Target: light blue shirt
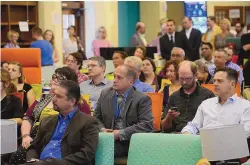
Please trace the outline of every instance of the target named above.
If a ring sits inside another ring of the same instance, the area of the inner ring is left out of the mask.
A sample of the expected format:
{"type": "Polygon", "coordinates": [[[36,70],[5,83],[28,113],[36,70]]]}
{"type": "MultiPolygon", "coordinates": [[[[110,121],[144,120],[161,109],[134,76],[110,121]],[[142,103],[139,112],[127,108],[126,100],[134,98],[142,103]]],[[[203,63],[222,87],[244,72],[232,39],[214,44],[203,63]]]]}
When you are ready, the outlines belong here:
{"type": "Polygon", "coordinates": [[[100,96],[102,90],[108,87],[112,87],[113,86],[113,82],[108,80],[105,78],[100,84],[96,85],[95,86],[92,80],[88,80],[83,82],[79,84],[81,92],[81,94],[88,94],[90,95],[91,109],[93,109],[93,111],[96,107],[97,102],[100,96]]]}
{"type": "Polygon", "coordinates": [[[60,159],[62,158],[61,151],[61,142],[68,125],[70,121],[74,115],[77,110],[77,106],[74,111],[70,112],[67,116],[64,116],[60,114],[58,116],[58,120],[56,128],[53,133],[52,137],[47,145],[46,145],[41,154],[40,157],[41,160],[45,160],[49,158],[53,158],[60,159]]]}
{"type": "Polygon", "coordinates": [[[232,97],[228,98],[228,99],[222,106],[219,102],[219,98],[217,97],[211,98],[206,100],[202,102],[198,109],[194,118],[191,122],[188,122],[187,126],[184,127],[181,132],[189,132],[190,134],[194,134],[194,135],[198,133],[200,128],[208,128],[213,127],[230,125],[237,124],[244,124],[244,128],[246,132],[246,136],[250,138],[250,101],[241,98],[236,95],[238,94],[234,94],[232,97]]]}
{"type": "Polygon", "coordinates": [[[137,91],[144,92],[144,93],[147,92],[154,92],[154,89],[149,85],[143,82],[142,82],[138,79],[136,79],[133,85],[135,87],[137,91]]]}

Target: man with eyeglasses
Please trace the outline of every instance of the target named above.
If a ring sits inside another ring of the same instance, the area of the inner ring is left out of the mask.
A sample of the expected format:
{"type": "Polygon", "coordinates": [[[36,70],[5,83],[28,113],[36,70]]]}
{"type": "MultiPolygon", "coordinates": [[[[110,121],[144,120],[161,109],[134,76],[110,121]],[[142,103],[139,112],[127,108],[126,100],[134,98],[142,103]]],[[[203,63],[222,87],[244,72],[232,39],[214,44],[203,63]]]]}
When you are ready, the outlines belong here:
{"type": "Polygon", "coordinates": [[[184,61],[185,57],[185,52],[182,48],[176,47],[174,47],[171,52],[171,60],[175,61],[175,62],[179,63],[183,61],[184,61]]]}
{"type": "Polygon", "coordinates": [[[193,119],[196,113],[198,106],[205,100],[209,98],[214,97],[214,94],[209,90],[200,86],[196,81],[197,75],[197,66],[194,62],[188,61],[184,61],[179,64],[178,75],[179,73],[179,80],[181,84],[182,87],[177,91],[170,96],[169,99],[168,105],[165,109],[163,114],[164,118],[162,121],[162,128],[164,132],[169,133],[173,132],[178,133],[180,133],[184,126],[186,126],[188,122],[189,121],[193,119]]]}
{"type": "Polygon", "coordinates": [[[213,51],[213,47],[211,43],[207,42],[202,42],[201,47],[201,54],[202,58],[199,60],[197,61],[200,61],[206,65],[208,67],[213,66],[214,64],[213,51]]]}
{"type": "Polygon", "coordinates": [[[226,67],[229,68],[233,69],[237,71],[239,75],[238,80],[239,83],[241,84],[244,79],[243,77],[243,73],[241,68],[237,65],[232,63],[233,62],[229,63],[228,62],[228,54],[227,50],[229,49],[218,49],[215,51],[214,58],[215,65],[208,67],[209,73],[213,78],[214,76],[216,71],[220,69],[225,69],[226,67]]]}
{"type": "Polygon", "coordinates": [[[91,109],[95,109],[96,108],[96,104],[100,96],[101,91],[106,88],[108,87],[112,87],[113,83],[113,82],[106,79],[104,74],[105,72],[106,67],[106,63],[104,58],[100,56],[96,57],[91,57],[88,62],[88,75],[90,79],[80,84],[79,85],[81,90],[81,94],[88,94],[90,95],[91,109]]]}

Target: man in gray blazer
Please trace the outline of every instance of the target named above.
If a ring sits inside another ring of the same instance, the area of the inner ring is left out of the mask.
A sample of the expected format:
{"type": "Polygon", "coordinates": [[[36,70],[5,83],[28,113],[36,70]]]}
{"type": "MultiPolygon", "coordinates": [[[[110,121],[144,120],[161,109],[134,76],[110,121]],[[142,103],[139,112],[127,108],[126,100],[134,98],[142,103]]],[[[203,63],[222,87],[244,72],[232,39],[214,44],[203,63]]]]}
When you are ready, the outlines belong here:
{"type": "Polygon", "coordinates": [[[145,36],[146,28],[144,23],[140,22],[139,21],[136,25],[136,33],[132,36],[131,41],[131,45],[132,47],[141,46],[146,46],[144,47],[148,46],[147,40],[146,40],[145,36]]]}
{"type": "Polygon", "coordinates": [[[125,65],[116,67],[114,74],[115,76],[113,87],[104,89],[101,93],[100,97],[98,101],[94,116],[98,119],[100,131],[105,132],[109,132],[114,134],[115,142],[115,157],[127,156],[128,151],[130,138],[134,133],[151,132],[153,131],[153,125],[152,106],[151,99],[145,94],[134,89],[133,84],[136,78],[137,78],[136,73],[132,67],[125,65]]]}

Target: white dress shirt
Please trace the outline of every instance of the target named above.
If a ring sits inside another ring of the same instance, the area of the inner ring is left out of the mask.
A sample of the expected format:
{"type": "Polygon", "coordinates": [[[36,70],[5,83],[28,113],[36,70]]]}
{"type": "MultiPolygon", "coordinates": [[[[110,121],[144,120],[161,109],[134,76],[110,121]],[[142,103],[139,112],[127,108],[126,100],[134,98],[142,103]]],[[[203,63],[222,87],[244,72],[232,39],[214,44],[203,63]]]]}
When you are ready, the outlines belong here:
{"type": "Polygon", "coordinates": [[[171,36],[173,36],[173,41],[175,44],[175,32],[174,32],[171,34],[167,33],[167,34],[169,38],[169,40],[171,40],[171,36]]]}
{"type": "Polygon", "coordinates": [[[147,41],[145,37],[145,34],[142,34],[138,33],[145,47],[147,46],[147,41]]]}
{"type": "Polygon", "coordinates": [[[187,126],[183,127],[182,133],[185,132],[189,132],[190,134],[194,134],[194,135],[198,133],[200,128],[208,128],[217,126],[221,126],[237,124],[244,124],[244,128],[246,132],[246,136],[250,138],[250,102],[237,96],[237,94],[236,94],[231,97],[222,105],[219,102],[219,101],[218,97],[211,98],[206,100],[202,102],[198,109],[194,118],[191,122],[188,122],[187,126]]]}
{"type": "Polygon", "coordinates": [[[190,28],[185,30],[185,32],[187,39],[189,39],[191,34],[192,28],[191,26],[190,28]]]}

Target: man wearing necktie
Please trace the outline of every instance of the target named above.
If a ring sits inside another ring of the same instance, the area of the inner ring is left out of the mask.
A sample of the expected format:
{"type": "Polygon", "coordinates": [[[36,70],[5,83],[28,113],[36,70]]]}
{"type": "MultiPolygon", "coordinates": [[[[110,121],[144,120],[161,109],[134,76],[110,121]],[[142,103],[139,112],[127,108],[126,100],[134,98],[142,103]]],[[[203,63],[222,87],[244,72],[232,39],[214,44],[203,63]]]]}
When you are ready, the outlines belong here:
{"type": "Polygon", "coordinates": [[[153,125],[152,106],[151,99],[145,94],[136,90],[133,86],[134,82],[137,77],[135,70],[131,67],[126,65],[116,67],[114,74],[114,80],[113,87],[104,89],[101,93],[94,115],[99,121],[99,127],[100,131],[105,132],[113,133],[115,141],[115,157],[127,156],[128,152],[129,144],[131,136],[135,133],[149,132],[153,132],[153,125]]]}
{"type": "Polygon", "coordinates": [[[171,55],[171,51],[173,47],[177,47],[182,48],[185,52],[187,58],[189,57],[188,53],[190,50],[190,49],[186,35],[182,33],[178,32],[175,31],[175,21],[171,19],[168,19],[166,23],[167,29],[167,33],[163,36],[160,39],[160,45],[161,55],[164,59],[169,60],[171,55]]]}

